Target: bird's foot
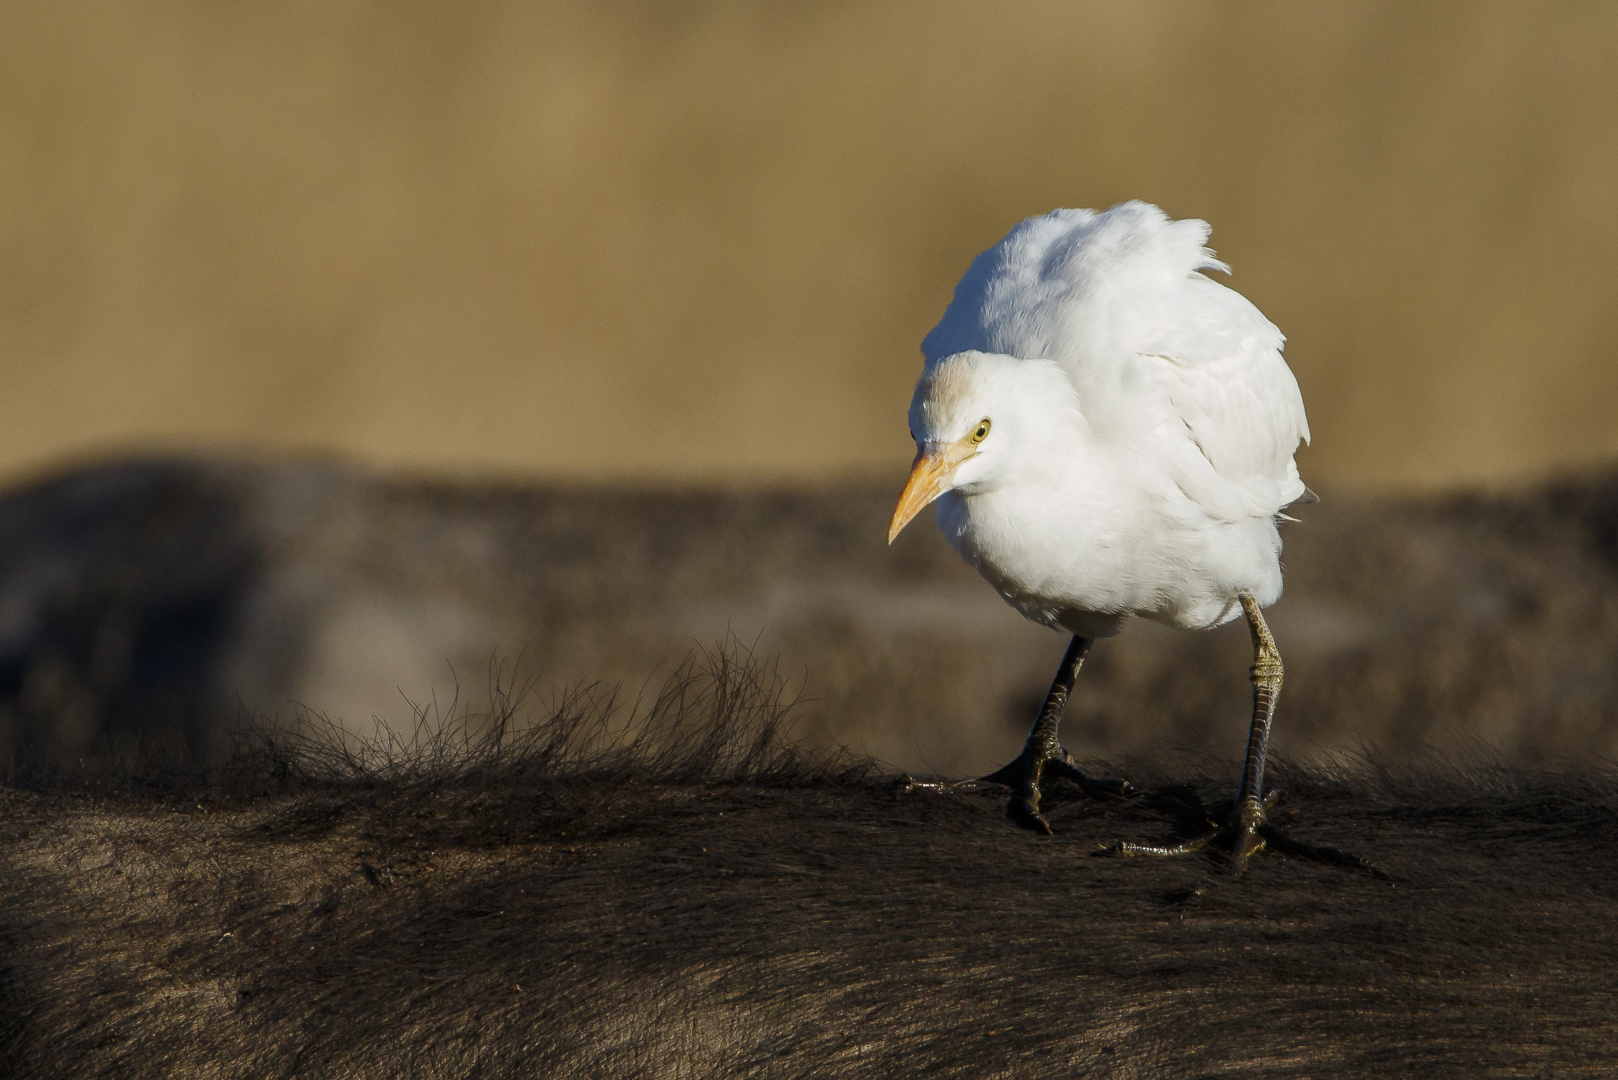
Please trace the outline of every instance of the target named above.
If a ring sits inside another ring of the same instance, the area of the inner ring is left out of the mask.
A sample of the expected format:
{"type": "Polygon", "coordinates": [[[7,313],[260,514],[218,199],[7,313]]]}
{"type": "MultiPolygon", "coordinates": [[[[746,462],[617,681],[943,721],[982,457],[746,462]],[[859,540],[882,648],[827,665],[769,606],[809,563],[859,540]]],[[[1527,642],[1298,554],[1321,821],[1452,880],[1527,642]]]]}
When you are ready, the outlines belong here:
{"type": "Polygon", "coordinates": [[[1052,831],[1049,822],[1040,811],[1042,781],[1052,778],[1068,779],[1093,799],[1121,799],[1133,793],[1131,785],[1126,780],[1091,776],[1072,764],[1071,755],[1053,739],[1041,739],[1036,736],[1029,739],[1019,757],[991,774],[969,782],[977,785],[994,784],[1012,788],[1013,794],[1007,810],[1013,820],[1024,827],[1048,834],[1052,831]]]}
{"type": "Polygon", "coordinates": [[[1310,844],[1297,840],[1270,822],[1269,815],[1283,800],[1282,791],[1269,792],[1262,802],[1250,796],[1240,801],[1224,824],[1214,825],[1196,836],[1175,844],[1156,845],[1117,841],[1098,850],[1095,854],[1109,856],[1169,858],[1205,851],[1214,853],[1232,873],[1242,873],[1253,857],[1266,850],[1325,864],[1364,871],[1380,878],[1386,876],[1359,856],[1332,846],[1310,844]]]}
{"type": "Polygon", "coordinates": [[[1249,859],[1265,848],[1271,834],[1277,832],[1267,824],[1267,814],[1281,801],[1281,791],[1272,791],[1262,803],[1251,797],[1242,800],[1225,824],[1214,825],[1193,837],[1175,844],[1157,845],[1120,841],[1104,847],[1097,854],[1165,858],[1188,855],[1209,849],[1226,853],[1231,868],[1238,872],[1245,868],[1249,859]]]}

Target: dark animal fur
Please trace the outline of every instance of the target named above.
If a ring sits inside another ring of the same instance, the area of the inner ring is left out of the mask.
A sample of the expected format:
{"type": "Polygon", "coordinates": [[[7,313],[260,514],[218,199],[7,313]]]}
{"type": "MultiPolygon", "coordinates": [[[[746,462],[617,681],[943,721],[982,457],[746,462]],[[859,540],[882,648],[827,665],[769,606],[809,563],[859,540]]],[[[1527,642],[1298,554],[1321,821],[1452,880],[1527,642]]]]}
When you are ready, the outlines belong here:
{"type": "Polygon", "coordinates": [[[320,729],[252,732],[227,765],[204,775],[17,775],[1,798],[0,1071],[11,1077],[802,1077],[1607,1076],[1617,1055],[1618,782],[1611,773],[1534,772],[1488,764],[1277,766],[1301,838],[1338,843],[1372,859],[1387,878],[1267,856],[1237,879],[1204,862],[1136,862],[1090,857],[1099,844],[1117,837],[1169,837],[1179,825],[1160,808],[1229,799],[1232,770],[1203,761],[1126,768],[1154,797],[1117,807],[1054,791],[1052,839],[1014,829],[999,797],[911,792],[867,761],[808,755],[779,741],[787,700],[772,673],[733,651],[681,671],[626,727],[601,698],[570,697],[518,731],[519,694],[497,693],[489,716],[454,715],[368,746],[320,729]]]}

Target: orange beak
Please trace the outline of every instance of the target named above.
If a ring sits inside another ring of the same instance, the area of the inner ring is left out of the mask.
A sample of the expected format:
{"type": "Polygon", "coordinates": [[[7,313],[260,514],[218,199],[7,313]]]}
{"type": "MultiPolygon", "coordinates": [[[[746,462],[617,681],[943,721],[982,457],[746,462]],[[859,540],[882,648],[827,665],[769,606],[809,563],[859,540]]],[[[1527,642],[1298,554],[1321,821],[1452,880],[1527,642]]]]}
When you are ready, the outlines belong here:
{"type": "Polygon", "coordinates": [[[890,523],[888,542],[892,543],[905,526],[923,509],[946,491],[950,490],[956,469],[965,458],[972,455],[974,448],[957,445],[944,447],[926,446],[919,448],[907,483],[902,493],[890,523]]]}

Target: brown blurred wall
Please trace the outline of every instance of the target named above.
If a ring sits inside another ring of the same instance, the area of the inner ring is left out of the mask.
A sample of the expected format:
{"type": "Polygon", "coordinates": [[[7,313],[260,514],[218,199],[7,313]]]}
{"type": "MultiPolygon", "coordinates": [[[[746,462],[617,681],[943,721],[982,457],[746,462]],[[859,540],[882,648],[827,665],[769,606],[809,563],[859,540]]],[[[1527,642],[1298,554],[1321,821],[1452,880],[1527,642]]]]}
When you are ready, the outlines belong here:
{"type": "Polygon", "coordinates": [[[1235,268],[1235,283],[1285,329],[1316,433],[1303,470],[1319,486],[1388,487],[1506,479],[1618,455],[1618,11],[1613,3],[852,3],[312,2],[252,4],[0,0],[0,479],[17,478],[71,458],[135,448],[220,448],[329,453],[384,466],[447,472],[722,482],[897,475],[909,459],[903,411],[920,361],[916,347],[970,258],[1026,214],[1140,197],[1214,223],[1213,245],[1235,268]]]}

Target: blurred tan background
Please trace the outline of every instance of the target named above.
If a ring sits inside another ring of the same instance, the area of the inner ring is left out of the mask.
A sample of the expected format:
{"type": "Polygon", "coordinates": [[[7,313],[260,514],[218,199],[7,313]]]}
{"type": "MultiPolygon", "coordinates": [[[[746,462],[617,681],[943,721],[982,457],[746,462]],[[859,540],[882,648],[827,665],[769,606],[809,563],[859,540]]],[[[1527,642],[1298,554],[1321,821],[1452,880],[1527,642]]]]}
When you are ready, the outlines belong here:
{"type": "Polygon", "coordinates": [[[1618,453],[1618,6],[1605,3],[852,3],[316,2],[249,5],[0,1],[0,373],[8,406],[0,434],[0,479],[17,480],[66,460],[128,450],[222,448],[332,454],[362,463],[442,473],[731,482],[898,476],[909,457],[903,412],[920,361],[916,347],[971,257],[1027,214],[1141,197],[1214,224],[1213,246],[1235,267],[1234,283],[1286,330],[1317,438],[1301,462],[1311,483],[1331,489],[1413,487],[1525,477],[1618,453]]]}

